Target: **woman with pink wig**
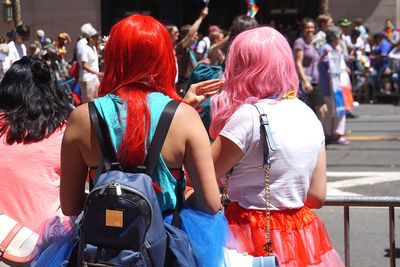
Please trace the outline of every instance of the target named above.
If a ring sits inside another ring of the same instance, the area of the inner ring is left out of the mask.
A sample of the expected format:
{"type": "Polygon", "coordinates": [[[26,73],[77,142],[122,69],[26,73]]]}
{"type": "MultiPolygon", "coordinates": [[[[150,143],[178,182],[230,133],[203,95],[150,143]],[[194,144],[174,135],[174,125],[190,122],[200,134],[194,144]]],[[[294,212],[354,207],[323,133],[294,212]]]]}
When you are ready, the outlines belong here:
{"type": "Polygon", "coordinates": [[[237,36],[231,46],[226,62],[225,89],[212,99],[214,112],[210,132],[215,141],[212,146],[212,151],[217,177],[228,177],[220,181],[222,185],[228,183],[227,192],[231,201],[225,213],[236,241],[236,250],[255,256],[265,256],[265,251],[267,222],[266,209],[266,199],[269,199],[270,219],[270,232],[274,253],[278,259],[280,266],[344,266],[338,254],[332,246],[323,222],[315,214],[311,209],[323,207],[326,195],[326,157],[323,130],[321,124],[311,109],[295,97],[299,83],[290,47],[285,38],[277,31],[269,27],[262,27],[246,31],[237,36]],[[265,193],[266,188],[263,164],[263,136],[260,129],[259,111],[267,115],[272,139],[276,146],[275,150],[269,152],[271,161],[269,188],[269,198],[265,193]]]}

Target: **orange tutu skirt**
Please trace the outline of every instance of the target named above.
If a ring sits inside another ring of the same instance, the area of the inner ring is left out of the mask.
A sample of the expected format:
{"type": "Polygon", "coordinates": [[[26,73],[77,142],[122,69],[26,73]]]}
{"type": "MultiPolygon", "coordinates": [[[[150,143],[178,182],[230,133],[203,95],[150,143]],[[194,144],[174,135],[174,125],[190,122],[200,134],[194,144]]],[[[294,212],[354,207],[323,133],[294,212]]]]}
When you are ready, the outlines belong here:
{"type": "MultiPolygon", "coordinates": [[[[274,248],[274,252],[278,259],[280,267],[301,267],[309,266],[340,267],[344,265],[339,255],[332,246],[323,222],[317,217],[313,211],[306,207],[296,209],[289,209],[281,211],[271,211],[271,236],[274,248]]],[[[230,240],[228,247],[242,252],[246,252],[253,256],[264,256],[265,252],[263,248],[266,242],[265,232],[266,230],[266,221],[265,210],[244,209],[235,202],[229,205],[225,213],[227,219],[235,240],[230,240]]]]}

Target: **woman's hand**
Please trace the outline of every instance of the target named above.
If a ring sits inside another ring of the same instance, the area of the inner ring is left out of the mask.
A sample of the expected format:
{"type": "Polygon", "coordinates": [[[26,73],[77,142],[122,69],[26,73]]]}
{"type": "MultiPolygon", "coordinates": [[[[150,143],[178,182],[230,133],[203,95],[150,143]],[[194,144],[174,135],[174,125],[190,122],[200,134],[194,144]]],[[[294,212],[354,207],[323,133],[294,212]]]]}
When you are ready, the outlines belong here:
{"type": "Polygon", "coordinates": [[[304,88],[307,93],[311,93],[313,90],[313,88],[310,82],[307,80],[308,81],[304,82],[304,88]]]}
{"type": "Polygon", "coordinates": [[[207,98],[217,93],[219,89],[223,88],[224,82],[218,79],[213,79],[215,80],[209,80],[201,82],[194,84],[191,85],[183,99],[186,103],[194,107],[196,107],[207,98]]]}

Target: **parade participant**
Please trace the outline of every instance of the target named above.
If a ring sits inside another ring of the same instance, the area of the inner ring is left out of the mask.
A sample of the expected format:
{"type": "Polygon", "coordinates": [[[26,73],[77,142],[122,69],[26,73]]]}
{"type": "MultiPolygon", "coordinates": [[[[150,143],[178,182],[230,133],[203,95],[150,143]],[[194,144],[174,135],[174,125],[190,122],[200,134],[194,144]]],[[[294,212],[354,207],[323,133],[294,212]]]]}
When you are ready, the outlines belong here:
{"type": "Polygon", "coordinates": [[[212,38],[216,39],[215,38],[215,36],[222,34],[222,30],[216,25],[211,25],[208,30],[208,35],[204,36],[197,44],[196,49],[196,56],[201,60],[210,57],[208,56],[211,46],[211,45],[216,43],[215,40],[212,44],[212,38]]]}
{"type": "Polygon", "coordinates": [[[167,28],[167,29],[170,35],[171,42],[173,43],[174,47],[175,47],[178,42],[180,34],[179,30],[177,26],[172,24],[168,24],[164,26],[167,28]]]}
{"type": "Polygon", "coordinates": [[[4,43],[0,43],[0,77],[4,77],[3,76],[8,70],[11,66],[11,62],[9,56],[9,49],[8,45],[4,43]]]}
{"type": "Polygon", "coordinates": [[[42,30],[40,29],[36,31],[37,38],[38,39],[34,41],[38,41],[41,46],[41,48],[45,46],[44,42],[45,38],[45,32],[42,30]]]}
{"type": "Polygon", "coordinates": [[[216,109],[211,126],[211,135],[216,141],[211,145],[217,177],[224,177],[227,173],[230,178],[221,179],[222,184],[228,185],[228,194],[231,201],[225,213],[234,236],[238,250],[254,256],[262,256],[266,254],[264,248],[266,241],[266,211],[265,184],[263,164],[263,143],[260,136],[260,123],[258,109],[268,116],[270,129],[277,148],[270,152],[271,159],[270,180],[270,222],[273,250],[279,261],[279,266],[344,266],[339,256],[332,246],[323,223],[310,208],[322,208],[326,195],[326,161],[323,130],[315,114],[301,101],[295,98],[298,85],[298,80],[291,50],[287,41],[279,32],[268,26],[245,31],[237,36],[230,47],[226,62],[225,81],[224,90],[212,100],[216,109]]]}
{"type": "Polygon", "coordinates": [[[377,33],[373,35],[373,39],[375,46],[372,50],[369,57],[371,61],[371,66],[375,69],[374,76],[376,81],[376,85],[379,89],[383,86],[383,92],[387,94],[391,94],[391,78],[390,80],[391,71],[389,67],[389,62],[388,55],[392,48],[390,43],[385,37],[383,33],[377,33]]]}
{"type": "Polygon", "coordinates": [[[295,41],[293,47],[297,71],[299,75],[302,92],[300,94],[305,103],[312,108],[320,120],[324,118],[327,108],[321,91],[318,87],[318,83],[319,75],[318,71],[319,55],[312,43],[315,30],[315,24],[313,20],[308,18],[305,18],[302,23],[302,36],[295,41]]]}
{"type": "Polygon", "coordinates": [[[89,102],[97,97],[98,89],[100,81],[99,80],[103,75],[99,68],[99,58],[97,50],[98,38],[98,33],[96,29],[90,24],[85,24],[81,29],[83,34],[87,41],[86,45],[83,43],[79,46],[79,50],[77,53],[77,57],[79,65],[79,84],[81,91],[82,103],[89,102]]]}
{"type": "MultiPolygon", "coordinates": [[[[59,194],[60,178],[60,149],[66,121],[71,111],[67,96],[57,87],[57,83],[47,64],[40,59],[24,57],[12,65],[1,81],[0,86],[0,149],[1,153],[0,168],[1,175],[0,200],[0,214],[4,214],[38,234],[41,238],[40,250],[53,242],[65,231],[71,228],[71,221],[61,213],[59,194]],[[51,228],[48,224],[52,221],[51,228]]],[[[3,258],[0,257],[0,266],[3,258]]]]}
{"type": "Polygon", "coordinates": [[[331,83],[331,78],[329,70],[329,60],[330,62],[329,52],[336,51],[339,53],[343,53],[340,45],[342,32],[340,28],[336,26],[331,26],[326,31],[326,37],[327,43],[321,47],[320,52],[319,51],[321,58],[318,66],[319,72],[319,85],[323,93],[328,110],[325,117],[322,121],[327,144],[331,143],[345,145],[349,144],[349,141],[343,137],[345,133],[346,115],[337,115],[335,108],[333,90],[331,83]]]}
{"type": "Polygon", "coordinates": [[[8,44],[9,48],[9,55],[11,63],[12,64],[17,61],[21,59],[22,57],[27,55],[27,50],[22,38],[22,37],[17,31],[13,30],[7,33],[7,35],[10,41],[8,44]]]}
{"type": "Polygon", "coordinates": [[[208,15],[208,7],[206,7],[201,10],[199,17],[196,20],[192,25],[186,25],[182,26],[180,33],[183,37],[175,47],[177,64],[178,64],[178,76],[177,91],[182,95],[184,95],[184,87],[186,84],[188,79],[196,65],[196,63],[205,63],[209,64],[209,60],[207,59],[200,60],[199,62],[196,62],[195,53],[192,48],[192,45],[195,44],[198,39],[198,30],[205,17],[208,15]]]}
{"type": "Polygon", "coordinates": [[[65,45],[71,42],[71,39],[68,33],[63,32],[58,35],[57,40],[55,44],[55,46],[57,49],[57,55],[63,60],[65,59],[65,55],[67,52],[66,46],[65,45]]]}
{"type": "Polygon", "coordinates": [[[322,14],[318,16],[317,21],[318,26],[319,30],[315,35],[313,41],[313,43],[318,52],[322,46],[326,43],[326,36],[325,31],[326,31],[328,27],[333,26],[333,21],[331,16],[326,14],[322,14]]]}
{"type": "MultiPolygon", "coordinates": [[[[137,165],[144,165],[147,149],[152,139],[162,111],[166,104],[172,99],[181,101],[175,90],[174,81],[176,70],[172,43],[167,30],[162,24],[150,16],[132,15],[114,25],[104,51],[105,74],[99,89],[99,97],[93,101],[97,109],[107,124],[113,145],[124,171],[133,171],[137,165]]],[[[175,191],[183,164],[195,189],[186,195],[186,206],[181,213],[183,227],[192,243],[194,253],[200,266],[220,266],[219,262],[222,258],[223,235],[227,234],[227,224],[223,216],[218,211],[220,207],[219,192],[214,170],[208,136],[195,109],[184,103],[180,103],[171,124],[156,167],[154,181],[160,207],[167,220],[171,219],[171,212],[175,209],[177,201],[175,191]],[[213,228],[213,223],[219,226],[213,228]]],[[[77,215],[81,212],[85,198],[85,181],[89,167],[98,166],[102,156],[99,144],[90,121],[88,105],[84,104],[75,109],[70,117],[62,145],[61,160],[61,203],[64,214],[77,215]]],[[[210,88],[216,90],[223,84],[218,81],[208,81],[196,85],[197,88],[210,88]]]]}

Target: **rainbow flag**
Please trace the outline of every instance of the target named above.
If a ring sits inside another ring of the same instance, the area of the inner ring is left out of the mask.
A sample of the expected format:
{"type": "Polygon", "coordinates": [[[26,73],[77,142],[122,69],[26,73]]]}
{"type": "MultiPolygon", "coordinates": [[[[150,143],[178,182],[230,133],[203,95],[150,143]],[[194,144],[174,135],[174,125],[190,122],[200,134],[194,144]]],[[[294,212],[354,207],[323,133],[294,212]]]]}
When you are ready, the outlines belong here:
{"type": "Polygon", "coordinates": [[[255,2],[255,0],[246,0],[248,8],[247,16],[254,17],[255,17],[255,16],[259,10],[259,8],[255,2]]]}

